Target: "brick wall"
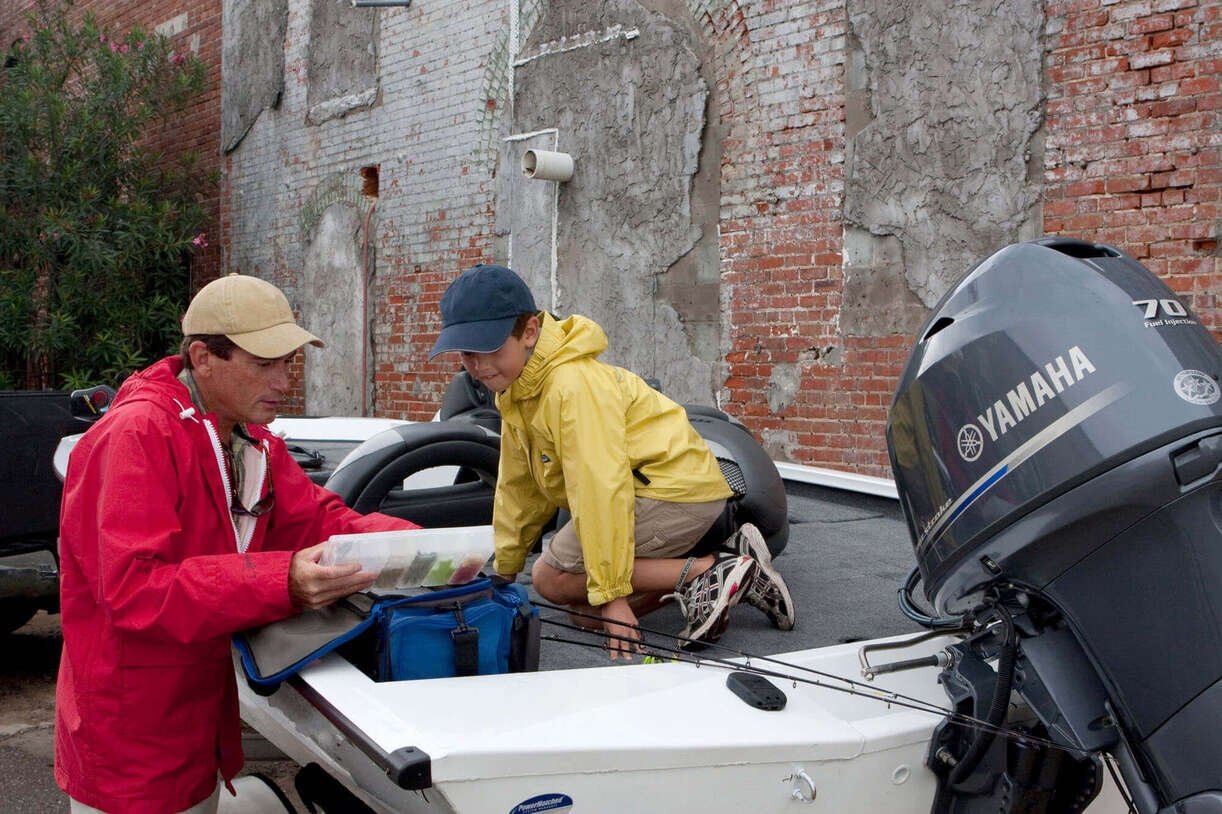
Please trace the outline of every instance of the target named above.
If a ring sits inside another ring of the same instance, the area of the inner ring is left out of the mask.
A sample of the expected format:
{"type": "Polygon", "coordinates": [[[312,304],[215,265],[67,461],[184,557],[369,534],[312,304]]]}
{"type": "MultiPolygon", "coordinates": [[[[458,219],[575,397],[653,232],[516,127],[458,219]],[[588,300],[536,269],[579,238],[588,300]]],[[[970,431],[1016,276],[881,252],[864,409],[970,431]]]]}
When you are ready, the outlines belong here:
{"type": "MultiPolygon", "coordinates": [[[[720,405],[746,421],[779,459],[888,476],[884,437],[886,411],[912,338],[903,333],[852,337],[842,330],[846,11],[845,1],[686,0],[711,49],[726,138],[722,144],[720,230],[724,365],[720,405]]],[[[455,362],[429,363],[425,354],[438,333],[437,300],[455,274],[475,262],[503,257],[495,230],[495,145],[506,122],[509,0],[465,0],[381,11],[379,102],[373,107],[315,126],[304,125],[308,3],[290,2],[285,93],[278,108],[264,112],[238,149],[226,158],[220,237],[225,267],[274,279],[298,302],[304,235],[301,212],[325,183],[356,184],[360,166],[379,165],[382,192],[369,212],[377,414],[421,419],[433,415],[455,362]]],[[[1113,243],[1146,264],[1186,297],[1215,335],[1222,336],[1219,190],[1222,186],[1222,24],[1218,2],[1073,0],[1046,4],[1042,231],[1113,243]]],[[[219,3],[83,3],[118,19],[166,20],[186,8],[190,24],[181,39],[200,34],[200,53],[216,70],[219,3]]],[[[179,129],[204,144],[216,144],[217,99],[210,95],[179,129]]],[[[538,14],[540,3],[522,2],[519,26],[538,14]]],[[[980,259],[1000,247],[981,246],[980,259]]]]}
{"type": "MultiPolygon", "coordinates": [[[[729,332],[723,405],[763,437],[776,458],[889,477],[883,430],[894,387],[913,338],[906,335],[848,336],[840,332],[844,122],[844,3],[720,3],[706,18],[706,32],[717,44],[730,135],[724,146],[721,233],[725,314],[729,332]],[[799,391],[785,411],[772,410],[777,367],[793,366],[799,391]]],[[[1218,244],[1222,179],[1222,6],[1215,2],[1121,2],[1077,0],[1047,6],[1044,201],[1043,232],[1111,243],[1130,253],[1181,293],[1216,336],[1222,337],[1222,260],[1218,244]]],[[[981,259],[1000,246],[980,247],[981,259]]]]}
{"type": "Polygon", "coordinates": [[[379,102],[317,125],[307,124],[308,3],[289,3],[284,93],[277,108],[264,110],[238,147],[226,157],[227,196],[223,213],[227,270],[259,275],[280,284],[293,303],[309,296],[299,278],[312,227],[303,213],[313,211],[321,189],[356,189],[351,195],[339,193],[368,218],[368,270],[371,274],[370,307],[375,380],[373,410],[376,415],[428,419],[436,411],[454,365],[429,365],[426,355],[439,329],[436,317],[441,293],[460,269],[491,258],[493,181],[485,137],[481,139],[480,121],[487,108],[483,94],[488,56],[507,24],[503,3],[467,1],[443,4],[416,4],[408,8],[351,10],[380,16],[379,102]],[[362,166],[379,167],[379,197],[375,200],[360,196],[362,166]]]}
{"type": "Polygon", "coordinates": [[[723,5],[706,19],[706,29],[715,40],[720,56],[719,77],[730,134],[723,146],[721,235],[723,303],[729,335],[721,406],[762,436],[775,456],[816,464],[861,470],[878,461],[879,433],[887,402],[874,390],[886,388],[898,371],[872,341],[845,339],[839,332],[844,141],[843,55],[846,20],[842,2],[723,5]],[[797,391],[782,414],[773,409],[769,391],[781,366],[792,366],[797,391]]]}
{"type": "Polygon", "coordinates": [[[1222,259],[1218,242],[1222,214],[1222,4],[1184,0],[1108,3],[1075,1],[1048,4],[1048,30],[1045,182],[1045,230],[1113,244],[1137,258],[1183,296],[1217,337],[1222,337],[1222,259]]]}

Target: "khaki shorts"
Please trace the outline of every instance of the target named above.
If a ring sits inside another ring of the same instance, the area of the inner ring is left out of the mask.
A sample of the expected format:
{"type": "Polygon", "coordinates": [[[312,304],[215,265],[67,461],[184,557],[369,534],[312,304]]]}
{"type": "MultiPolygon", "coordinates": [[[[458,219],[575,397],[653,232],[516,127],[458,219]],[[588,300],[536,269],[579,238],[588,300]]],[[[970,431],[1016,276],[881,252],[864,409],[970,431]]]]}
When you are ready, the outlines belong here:
{"type": "MultiPolygon", "coordinates": [[[[223,780],[213,792],[211,796],[198,804],[182,811],[178,814],[216,814],[219,808],[220,792],[223,785],[223,780]]],[[[87,806],[73,798],[69,797],[70,804],[69,808],[70,814],[107,814],[102,810],[87,806]]]]}
{"type": "MultiPolygon", "coordinates": [[[[724,511],[725,499],[696,503],[677,503],[637,497],[635,501],[635,558],[667,559],[685,556],[696,544],[724,511]]],[[[571,520],[556,532],[542,554],[543,560],[560,571],[571,573],[585,573],[582,549],[574,525],[571,520]]]]}

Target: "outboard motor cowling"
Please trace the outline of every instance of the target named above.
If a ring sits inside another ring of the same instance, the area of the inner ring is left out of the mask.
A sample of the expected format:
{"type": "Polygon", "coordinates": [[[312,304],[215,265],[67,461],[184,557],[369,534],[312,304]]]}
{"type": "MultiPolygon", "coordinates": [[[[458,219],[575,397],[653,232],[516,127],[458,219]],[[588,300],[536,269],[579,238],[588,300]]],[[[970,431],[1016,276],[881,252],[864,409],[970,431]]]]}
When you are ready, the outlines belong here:
{"type": "MultiPolygon", "coordinates": [[[[1222,349],[1176,294],[1136,261],[1112,247],[1058,237],[1003,248],[971,271],[940,302],[924,327],[901,378],[886,430],[892,466],[927,597],[939,612],[973,621],[1007,619],[1015,692],[1029,705],[1049,739],[1085,754],[1114,754],[1140,812],[1155,812],[1180,804],[1186,812],[1222,811],[1222,566],[1222,349]]],[[[976,811],[966,800],[1000,793],[977,775],[974,786],[962,770],[946,773],[939,810],[976,811]]],[[[943,681],[966,699],[988,695],[966,669],[943,681]]],[[[976,648],[976,656],[1002,661],[1003,646],[997,643],[976,648]]],[[[951,766],[959,760],[952,742],[943,757],[951,766]]]]}

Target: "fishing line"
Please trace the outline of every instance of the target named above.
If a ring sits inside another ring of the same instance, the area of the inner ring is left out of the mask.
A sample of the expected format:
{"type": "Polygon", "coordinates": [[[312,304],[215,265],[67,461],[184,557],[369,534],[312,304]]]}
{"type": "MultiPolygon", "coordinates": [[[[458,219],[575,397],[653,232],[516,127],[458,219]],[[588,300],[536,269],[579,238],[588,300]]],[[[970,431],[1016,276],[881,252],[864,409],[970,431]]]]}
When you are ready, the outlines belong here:
{"type": "Polygon", "coordinates": [[[1115,757],[1109,753],[1104,753],[1102,757],[1105,766],[1106,766],[1116,788],[1120,794],[1124,803],[1126,804],[1126,810],[1125,814],[1138,814],[1133,800],[1128,793],[1127,788],[1120,776],[1115,765],[1115,757]]]}

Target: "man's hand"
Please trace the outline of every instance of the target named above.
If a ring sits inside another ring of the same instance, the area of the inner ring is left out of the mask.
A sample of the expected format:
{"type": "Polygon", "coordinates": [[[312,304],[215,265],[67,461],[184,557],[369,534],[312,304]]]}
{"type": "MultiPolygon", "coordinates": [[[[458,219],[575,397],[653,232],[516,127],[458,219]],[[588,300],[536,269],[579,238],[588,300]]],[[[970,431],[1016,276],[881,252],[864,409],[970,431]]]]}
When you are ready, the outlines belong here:
{"type": "Polygon", "coordinates": [[[351,594],[368,589],[376,579],[376,574],[362,571],[359,563],[350,563],[327,566],[319,565],[325,543],[300,550],[293,555],[290,565],[288,584],[290,597],[295,605],[307,608],[320,608],[351,594]]]}
{"type": "Polygon", "coordinates": [[[628,602],[627,597],[620,597],[599,607],[603,622],[603,627],[607,637],[607,643],[610,659],[614,661],[622,656],[625,660],[631,660],[635,654],[643,652],[637,618],[628,602]]]}

